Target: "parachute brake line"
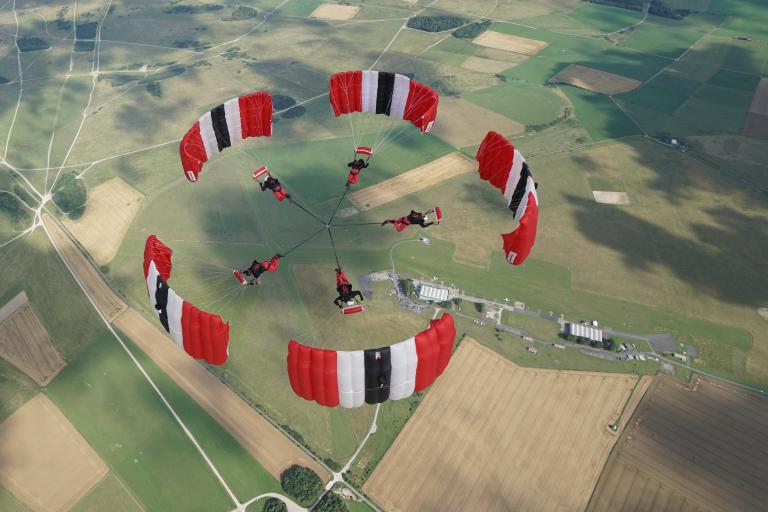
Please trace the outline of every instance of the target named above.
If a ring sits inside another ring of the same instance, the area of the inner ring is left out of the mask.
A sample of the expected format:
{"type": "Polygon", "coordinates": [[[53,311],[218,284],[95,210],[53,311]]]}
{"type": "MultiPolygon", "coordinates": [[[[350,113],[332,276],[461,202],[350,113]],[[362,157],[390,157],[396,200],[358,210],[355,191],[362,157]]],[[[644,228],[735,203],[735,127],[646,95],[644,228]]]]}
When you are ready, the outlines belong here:
{"type": "Polygon", "coordinates": [[[284,253],[282,253],[283,258],[284,257],[300,247],[307,242],[313,238],[322,231],[327,228],[324,226],[319,229],[311,234],[310,236],[306,238],[302,241],[294,246],[284,253]]]}

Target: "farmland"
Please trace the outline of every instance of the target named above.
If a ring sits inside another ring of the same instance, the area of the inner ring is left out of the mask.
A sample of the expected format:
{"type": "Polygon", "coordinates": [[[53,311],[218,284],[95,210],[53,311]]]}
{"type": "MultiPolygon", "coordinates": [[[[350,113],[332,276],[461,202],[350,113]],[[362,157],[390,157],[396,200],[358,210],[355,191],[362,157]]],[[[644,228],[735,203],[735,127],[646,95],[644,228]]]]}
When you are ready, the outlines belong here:
{"type": "Polygon", "coordinates": [[[665,511],[678,510],[759,510],[763,508],[768,490],[763,480],[758,477],[765,469],[765,461],[753,455],[765,447],[760,441],[766,434],[765,397],[705,378],[696,377],[690,384],[679,383],[669,378],[657,378],[637,410],[606,466],[587,510],[593,512],[615,510],[619,507],[665,511]],[[728,432],[727,440],[722,439],[723,432],[728,432]]]}
{"type": "Polygon", "coordinates": [[[467,337],[455,354],[448,369],[408,423],[363,489],[389,510],[464,510],[469,506],[484,510],[526,510],[579,509],[584,507],[616,437],[608,431],[607,425],[616,419],[637,378],[631,376],[560,372],[520,369],[467,337]],[[553,484],[544,487],[534,484],[545,478],[553,484]],[[549,439],[558,439],[558,444],[548,443],[549,439]]]}
{"type": "MultiPolygon", "coordinates": [[[[388,281],[369,283],[360,278],[394,265],[401,277],[435,278],[481,298],[521,300],[531,308],[571,318],[594,318],[613,328],[643,334],[664,333],[699,350],[691,365],[751,386],[768,387],[768,337],[762,313],[768,305],[765,248],[768,208],[761,79],[768,71],[768,19],[762,0],[665,0],[665,4],[696,11],[680,21],[579,0],[513,2],[442,0],[438,3],[364,0],[344,5],[318,0],[159,3],[145,0],[110,4],[91,0],[68,4],[10,2],[0,7],[0,305],[24,290],[39,322],[66,364],[45,391],[110,468],[72,510],[169,510],[174,506],[222,510],[232,504],[200,457],[111,338],[50,244],[64,247],[62,226],[76,235],[91,257],[78,259],[77,270],[109,285],[86,289],[113,321],[127,308],[159,328],[148,303],[140,264],[145,237],[155,233],[174,250],[171,286],[192,303],[221,315],[231,324],[231,354],[225,366],[206,369],[336,470],[349,460],[371,425],[374,409],[329,410],[295,397],[287,382],[284,345],[292,338],[326,348],[369,348],[403,340],[424,326],[434,309],[415,316],[399,308],[388,281]],[[525,154],[539,187],[541,207],[537,244],[525,265],[512,268],[503,261],[498,235],[512,230],[512,220],[499,192],[476,178],[473,152],[488,129],[500,130],[525,154]],[[405,74],[437,90],[441,100],[437,121],[429,135],[401,120],[363,114],[334,117],[328,102],[328,74],[371,67],[405,74]],[[180,170],[177,141],[203,113],[227,99],[252,91],[270,91],[277,104],[295,100],[297,108],[275,108],[273,135],[236,144],[208,160],[197,184],[188,183],[180,170]],[[334,306],[333,268],[338,265],[367,293],[365,314],[343,319],[334,306]],[[424,32],[406,26],[415,14],[490,20],[478,35],[424,32]],[[88,188],[90,213],[75,221],[48,199],[67,173],[88,188]],[[440,225],[397,233],[376,223],[440,204],[446,221],[440,225]],[[238,289],[230,271],[289,250],[277,272],[264,275],[260,286],[238,289]],[[297,202],[278,203],[251,180],[250,170],[267,164],[297,202]],[[347,164],[356,145],[378,146],[360,182],[344,196],[347,164]],[[591,90],[614,76],[626,77],[621,87],[597,92],[549,80],[573,69],[591,72],[591,90]],[[324,231],[296,250],[339,206],[333,243],[324,231]],[[20,38],[43,41],[50,49],[17,53],[16,27],[20,38]],[[652,140],[675,136],[691,145],[686,153],[652,140]],[[437,178],[407,172],[432,166],[437,178]],[[431,244],[401,243],[426,235],[431,244]],[[189,468],[186,484],[175,468],[189,468]],[[18,206],[17,194],[33,208],[18,206]],[[358,200],[375,191],[377,200],[358,200]]],[[[468,302],[456,305],[458,333],[474,336],[501,369],[508,359],[528,368],[593,371],[623,382],[618,373],[656,373],[659,363],[604,360],[551,346],[557,324],[513,314],[503,321],[534,336],[541,351],[534,356],[520,339],[471,322],[478,314],[468,302]]],[[[240,499],[278,488],[275,465],[261,464],[143,352],[131,344],[240,499]]],[[[410,427],[450,382],[444,379],[429,393],[380,407],[379,430],[363,448],[346,478],[356,486],[382,485],[381,507],[393,498],[379,475],[410,427]]],[[[39,385],[8,362],[0,359],[0,419],[8,418],[41,390],[39,385]]],[[[25,509],[9,491],[0,487],[0,510],[25,509]]],[[[586,480],[575,485],[567,502],[584,504],[586,480]]]]}

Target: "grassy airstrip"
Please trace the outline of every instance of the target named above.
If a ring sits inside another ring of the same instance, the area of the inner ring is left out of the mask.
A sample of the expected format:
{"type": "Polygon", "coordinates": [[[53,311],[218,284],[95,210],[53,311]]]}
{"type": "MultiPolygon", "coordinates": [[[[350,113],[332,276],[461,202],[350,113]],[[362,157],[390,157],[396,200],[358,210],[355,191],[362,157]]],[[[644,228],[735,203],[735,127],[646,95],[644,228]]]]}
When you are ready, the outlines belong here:
{"type": "MultiPolygon", "coordinates": [[[[642,13],[570,0],[506,4],[445,0],[425,13],[494,18],[493,30],[549,43],[534,57],[478,47],[468,39],[404,29],[376,66],[411,74],[445,94],[453,94],[533,128],[513,140],[528,158],[540,184],[541,220],[538,244],[525,267],[510,268],[502,259],[497,234],[508,231],[509,217],[497,192],[468,174],[342,221],[371,222],[440,204],[447,223],[427,231],[431,246],[409,243],[393,250],[397,271],[407,276],[435,277],[484,298],[521,300],[531,307],[638,333],[668,332],[700,349],[696,365],[741,382],[768,386],[768,332],[754,308],[768,305],[765,257],[765,147],[737,138],[759,74],[768,72],[768,23],[761,0],[675,0],[678,8],[707,8],[679,22],[651,15],[634,29],[602,36],[641,21],[642,13]],[[574,63],[644,81],[637,90],[611,98],[581,89],[546,84],[555,73],[574,63]],[[642,133],[700,136],[685,155],[641,137],[642,133]],[[497,75],[462,68],[468,57],[492,59],[510,66],[497,75]],[[591,190],[627,191],[630,206],[597,205],[591,190]],[[738,35],[753,35],[754,42],[735,40],[738,35]],[[566,106],[573,112],[555,123],[566,106]]],[[[192,302],[221,313],[232,325],[231,359],[216,373],[333,466],[345,463],[369,428],[374,409],[328,410],[293,396],[285,372],[285,344],[293,337],[318,346],[350,349],[375,347],[405,339],[425,325],[433,310],[421,317],[398,311],[386,283],[375,284],[368,313],[342,321],[332,303],[334,258],[325,232],[282,261],[279,273],[264,276],[262,286],[239,293],[229,271],[283,250],[314,232],[320,224],[299,209],[258,191],[248,172],[266,162],[300,202],[326,218],[338,203],[353,142],[346,119],[333,119],[326,97],[309,102],[301,118],[276,118],[272,140],[251,141],[210,162],[196,185],[182,179],[175,142],[204,110],[246,90],[268,90],[304,101],[327,92],[327,74],[343,69],[367,68],[381,55],[406,18],[422,8],[397,0],[363,1],[355,19],[343,22],[306,19],[321,1],[289,0],[264,22],[264,18],[229,19],[235,7],[181,13],[155,1],[114,5],[103,26],[99,77],[89,75],[93,52],[76,52],[68,79],[71,31],[56,26],[57,6],[19,12],[21,34],[46,39],[52,49],[22,54],[24,89],[6,158],[19,168],[53,167],[52,171],[22,171],[35,187],[50,184],[71,145],[94,82],[88,117],[66,163],[81,173],[86,163],[169,142],[159,147],[99,162],[82,177],[90,188],[118,175],[145,195],[145,202],[115,259],[102,268],[111,282],[131,304],[149,315],[140,265],[144,239],[153,232],[176,251],[171,285],[192,302]],[[250,35],[205,54],[212,45],[233,40],[253,28],[250,35]]],[[[227,496],[120,349],[110,339],[40,231],[0,249],[0,304],[23,289],[69,364],[46,391],[109,465],[112,472],[74,507],[79,511],[130,508],[130,494],[147,510],[228,508],[227,496]]],[[[278,487],[275,481],[144,356],[140,357],[242,500],[278,487]]],[[[654,363],[615,363],[541,345],[539,357],[528,354],[523,341],[458,318],[457,329],[522,365],[617,372],[654,373],[654,363]]],[[[364,273],[389,268],[389,247],[416,235],[372,227],[337,229],[338,256],[355,283],[364,273]]],[[[411,133],[381,150],[364,173],[361,186],[374,184],[445,155],[455,148],[435,137],[411,133]]],[[[350,481],[361,486],[420,401],[418,397],[381,406],[379,428],[351,468],[350,481]]],[[[18,98],[13,13],[0,8],[0,77],[0,126],[10,126],[18,98]]],[[[0,362],[0,420],[39,391],[33,382],[6,363],[0,362]]],[[[509,323],[549,341],[552,327],[510,316],[509,323]]],[[[77,4],[81,21],[99,18],[103,4],[77,4]]],[[[21,230],[0,213],[0,244],[21,230]]],[[[0,489],[0,509],[25,510],[4,489],[0,489]]],[[[249,3],[267,12],[282,2],[266,0],[249,3]]],[[[0,188],[11,189],[13,179],[2,169],[0,188]]],[[[466,304],[460,313],[476,315],[466,304]]]]}

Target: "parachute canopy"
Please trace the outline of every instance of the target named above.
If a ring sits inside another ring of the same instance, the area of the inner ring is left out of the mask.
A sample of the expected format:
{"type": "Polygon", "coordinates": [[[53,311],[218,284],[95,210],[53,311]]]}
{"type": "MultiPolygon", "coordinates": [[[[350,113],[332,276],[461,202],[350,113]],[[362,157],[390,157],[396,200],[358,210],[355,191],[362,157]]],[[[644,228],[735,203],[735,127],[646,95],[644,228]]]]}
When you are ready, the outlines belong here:
{"type": "Polygon", "coordinates": [[[365,403],[376,404],[388,399],[397,400],[405,398],[430,386],[447,366],[451,356],[456,333],[452,317],[448,312],[439,319],[431,321],[429,327],[408,340],[383,348],[353,351],[338,351],[313,348],[291,340],[288,347],[288,372],[291,385],[295,393],[306,400],[315,400],[318,404],[330,407],[341,406],[347,408],[359,407],[365,403]]]}
{"type": "Polygon", "coordinates": [[[331,76],[329,85],[330,101],[336,116],[353,112],[364,112],[384,115],[409,121],[424,133],[429,132],[436,118],[439,100],[437,92],[427,86],[400,74],[368,70],[362,71],[358,70],[335,73],[331,76]]]}
{"type": "Polygon", "coordinates": [[[514,265],[523,264],[535,242],[538,218],[538,200],[536,185],[524,157],[511,143],[498,133],[489,131],[477,151],[476,158],[479,163],[479,174],[482,179],[488,181],[502,192],[513,215],[515,226],[513,231],[501,235],[507,261],[514,265]]]}
{"type": "Polygon", "coordinates": [[[146,238],[143,269],[151,305],[158,316],[161,323],[174,342],[191,356],[215,365],[223,364],[227,360],[229,337],[229,324],[224,322],[220,316],[204,312],[181,298],[167,284],[172,268],[171,258],[173,251],[165,245],[153,234],[146,238]]]}
{"type": "Polygon", "coordinates": [[[188,181],[197,181],[204,163],[217,153],[237,142],[250,137],[271,136],[272,126],[272,100],[269,92],[256,92],[231,99],[207,112],[190,128],[180,143],[180,152],[181,162],[188,181]]]}

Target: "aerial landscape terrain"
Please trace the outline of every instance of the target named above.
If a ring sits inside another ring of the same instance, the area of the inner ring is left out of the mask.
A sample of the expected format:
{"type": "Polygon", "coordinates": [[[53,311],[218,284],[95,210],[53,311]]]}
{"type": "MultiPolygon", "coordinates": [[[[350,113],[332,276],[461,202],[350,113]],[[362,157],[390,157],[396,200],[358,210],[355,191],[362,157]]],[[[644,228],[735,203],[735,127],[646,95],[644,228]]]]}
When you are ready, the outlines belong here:
{"type": "Polygon", "coordinates": [[[762,511],[768,502],[768,55],[768,4],[761,0],[0,0],[0,512],[299,511],[762,511]]]}

